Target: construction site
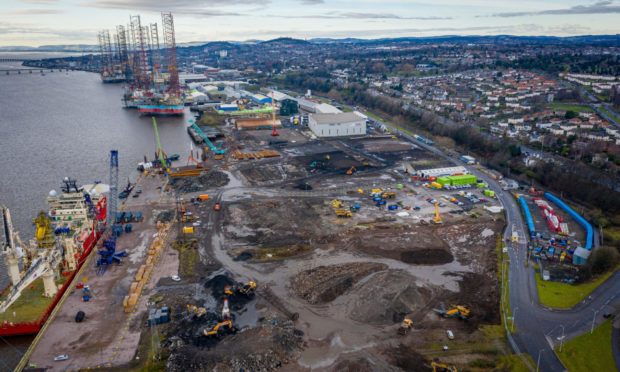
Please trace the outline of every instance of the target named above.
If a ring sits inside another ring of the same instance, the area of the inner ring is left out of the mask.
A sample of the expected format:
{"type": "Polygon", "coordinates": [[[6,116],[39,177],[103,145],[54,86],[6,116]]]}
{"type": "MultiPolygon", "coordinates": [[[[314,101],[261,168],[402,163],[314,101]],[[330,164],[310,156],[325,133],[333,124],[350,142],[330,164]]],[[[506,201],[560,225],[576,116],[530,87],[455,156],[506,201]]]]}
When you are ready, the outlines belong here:
{"type": "Polygon", "coordinates": [[[206,135],[207,128],[190,121],[189,127],[205,141],[186,157],[171,162],[161,146],[154,120],[157,160],[141,164],[142,170],[118,207],[116,226],[121,226],[110,266],[85,265],[78,282],[39,338],[28,365],[55,370],[94,368],[164,368],[170,371],[201,370],[455,370],[476,363],[494,363],[506,352],[504,343],[484,329],[500,325],[497,246],[505,222],[500,205],[477,179],[413,143],[369,129],[367,135],[321,139],[313,135],[307,127],[276,118],[273,110],[271,123],[282,120],[283,125],[241,129],[225,114],[215,126],[217,139],[206,135]],[[130,230],[121,227],[134,219],[138,210],[141,218],[130,230]],[[54,362],[54,356],[67,354],[69,359],[54,362]]]}

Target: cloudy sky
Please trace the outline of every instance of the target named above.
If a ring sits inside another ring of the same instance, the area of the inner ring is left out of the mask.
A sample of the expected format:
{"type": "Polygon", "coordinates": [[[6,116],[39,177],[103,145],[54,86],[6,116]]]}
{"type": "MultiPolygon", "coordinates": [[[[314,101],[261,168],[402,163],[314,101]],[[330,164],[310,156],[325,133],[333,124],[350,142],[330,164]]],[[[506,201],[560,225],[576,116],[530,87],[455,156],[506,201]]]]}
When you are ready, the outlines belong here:
{"type": "Polygon", "coordinates": [[[486,35],[501,34],[524,35],[551,35],[620,34],[620,0],[595,1],[581,0],[303,0],[0,0],[0,46],[19,45],[75,44],[79,43],[96,44],[96,31],[107,28],[112,29],[118,24],[127,24],[130,15],[141,14],[143,23],[160,22],[160,11],[170,11],[174,14],[178,42],[263,39],[285,36],[300,38],[329,37],[339,38],[348,37],[366,38],[444,35],[486,35]]]}

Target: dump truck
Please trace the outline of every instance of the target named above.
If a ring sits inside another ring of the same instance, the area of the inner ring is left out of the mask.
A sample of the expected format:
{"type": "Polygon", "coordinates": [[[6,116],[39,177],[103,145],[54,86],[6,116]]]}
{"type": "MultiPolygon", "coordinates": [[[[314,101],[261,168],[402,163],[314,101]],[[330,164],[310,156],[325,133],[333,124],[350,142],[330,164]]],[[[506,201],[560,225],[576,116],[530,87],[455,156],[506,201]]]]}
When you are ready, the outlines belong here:
{"type": "Polygon", "coordinates": [[[347,218],[352,217],[352,213],[350,210],[342,209],[336,209],[335,212],[338,217],[347,218]]]}

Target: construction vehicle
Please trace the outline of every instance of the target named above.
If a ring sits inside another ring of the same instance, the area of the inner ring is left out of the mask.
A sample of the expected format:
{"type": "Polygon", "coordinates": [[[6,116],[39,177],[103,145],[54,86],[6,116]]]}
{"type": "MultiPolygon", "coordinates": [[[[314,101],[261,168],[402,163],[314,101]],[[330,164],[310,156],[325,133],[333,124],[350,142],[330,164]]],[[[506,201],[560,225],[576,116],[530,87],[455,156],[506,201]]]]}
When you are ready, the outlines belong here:
{"type": "Polygon", "coordinates": [[[187,304],[187,310],[189,314],[194,316],[196,318],[200,318],[206,314],[207,312],[206,308],[202,307],[199,307],[195,305],[189,304],[187,304]]]}
{"type": "Polygon", "coordinates": [[[410,332],[413,327],[413,321],[410,319],[406,317],[405,317],[402,322],[399,328],[398,333],[401,335],[405,335],[410,332]]]}
{"type": "Polygon", "coordinates": [[[335,212],[337,217],[345,218],[349,218],[353,216],[352,212],[350,210],[342,209],[336,209],[335,212]]]}
{"type": "Polygon", "coordinates": [[[362,188],[358,188],[357,191],[359,194],[364,194],[364,190],[362,188]]]}
{"type": "Polygon", "coordinates": [[[371,196],[375,196],[381,194],[382,194],[383,190],[379,188],[375,188],[371,189],[371,196]]]}
{"type": "Polygon", "coordinates": [[[204,329],[203,332],[204,336],[210,337],[213,336],[219,337],[229,332],[231,333],[235,331],[234,330],[232,320],[228,319],[221,322],[219,322],[215,325],[209,329],[204,329]]]}
{"type": "Polygon", "coordinates": [[[336,209],[344,207],[343,206],[343,202],[341,200],[335,199],[331,201],[331,203],[332,207],[336,209]]]}
{"type": "Polygon", "coordinates": [[[357,170],[355,166],[353,166],[345,172],[347,173],[345,174],[349,175],[353,175],[357,170]]]}
{"type": "Polygon", "coordinates": [[[434,311],[444,318],[453,318],[457,317],[461,319],[466,320],[470,317],[470,310],[468,307],[461,305],[453,305],[447,310],[443,309],[434,309],[434,311]]]}
{"type": "Polygon", "coordinates": [[[454,366],[448,365],[446,364],[433,361],[431,364],[431,366],[433,370],[433,372],[458,372],[458,369],[454,366]]]}
{"type": "Polygon", "coordinates": [[[434,205],[435,210],[435,214],[433,219],[433,223],[436,224],[440,224],[442,223],[442,219],[440,215],[439,206],[438,202],[435,202],[434,205]]]}
{"type": "Polygon", "coordinates": [[[384,199],[392,199],[396,197],[396,192],[384,192],[381,197],[384,199]]]}
{"type": "Polygon", "coordinates": [[[251,280],[246,283],[242,283],[240,282],[233,286],[225,286],[224,290],[224,294],[228,296],[233,296],[239,294],[244,295],[248,297],[252,297],[255,293],[257,287],[257,283],[251,280]]]}

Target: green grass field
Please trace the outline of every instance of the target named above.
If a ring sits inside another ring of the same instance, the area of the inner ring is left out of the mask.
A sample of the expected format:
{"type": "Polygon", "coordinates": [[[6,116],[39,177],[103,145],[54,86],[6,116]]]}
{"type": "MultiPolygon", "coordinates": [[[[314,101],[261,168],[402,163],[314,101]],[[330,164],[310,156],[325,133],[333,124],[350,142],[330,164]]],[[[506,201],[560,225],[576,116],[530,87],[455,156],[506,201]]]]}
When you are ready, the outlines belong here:
{"type": "Polygon", "coordinates": [[[573,285],[557,282],[543,281],[538,270],[535,272],[538,294],[540,303],[545,306],[566,309],[571,308],[580,302],[615,272],[614,270],[599,276],[585,283],[573,285]]]}
{"type": "Polygon", "coordinates": [[[570,111],[581,112],[594,112],[590,107],[582,105],[573,104],[555,103],[551,103],[550,106],[551,109],[570,111]]]}
{"type": "Polygon", "coordinates": [[[564,343],[561,353],[558,345],[556,352],[561,360],[570,372],[610,371],[616,370],[611,347],[611,340],[612,326],[611,321],[606,321],[594,330],[592,334],[588,332],[564,343]]]}
{"type": "Polygon", "coordinates": [[[15,323],[22,322],[30,322],[38,320],[43,312],[52,301],[52,298],[47,298],[42,296],[43,290],[43,283],[42,279],[36,279],[31,286],[22,291],[20,296],[6,312],[0,314],[0,323],[6,320],[7,321],[15,323]]]}

